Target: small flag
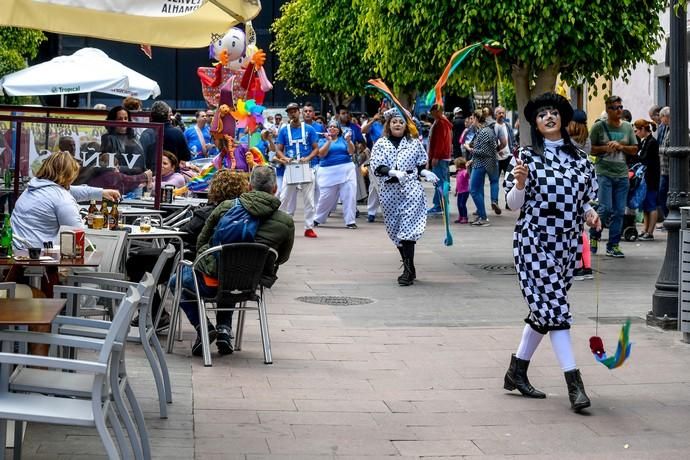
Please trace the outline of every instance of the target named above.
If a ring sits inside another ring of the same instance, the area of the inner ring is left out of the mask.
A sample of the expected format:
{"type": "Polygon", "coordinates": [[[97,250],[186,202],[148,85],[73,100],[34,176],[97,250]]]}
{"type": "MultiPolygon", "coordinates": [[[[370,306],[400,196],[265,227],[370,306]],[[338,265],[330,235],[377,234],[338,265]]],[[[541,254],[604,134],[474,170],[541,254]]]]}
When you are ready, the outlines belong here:
{"type": "Polygon", "coordinates": [[[152,59],[152,49],[151,45],[141,44],[140,47],[141,51],[150,59],[152,59]]]}

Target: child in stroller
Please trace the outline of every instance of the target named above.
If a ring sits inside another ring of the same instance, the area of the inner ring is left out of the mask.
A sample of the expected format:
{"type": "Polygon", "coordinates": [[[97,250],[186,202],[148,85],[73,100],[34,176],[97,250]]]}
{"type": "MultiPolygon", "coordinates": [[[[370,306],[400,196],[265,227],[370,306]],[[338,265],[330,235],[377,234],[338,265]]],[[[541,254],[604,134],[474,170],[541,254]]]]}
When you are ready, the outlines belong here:
{"type": "Polygon", "coordinates": [[[641,206],[647,193],[647,189],[644,177],[645,176],[646,166],[640,163],[634,163],[629,170],[629,187],[627,204],[623,220],[623,226],[622,237],[627,241],[636,241],[639,235],[636,227],[638,210],[641,206]]]}
{"type": "MultiPolygon", "coordinates": [[[[625,241],[631,242],[637,240],[639,234],[636,227],[637,219],[637,212],[645,198],[646,192],[646,185],[644,180],[644,176],[646,167],[640,163],[635,163],[630,168],[628,173],[629,181],[629,188],[626,206],[623,221],[623,225],[622,236],[625,241]]],[[[609,222],[602,222],[602,227],[609,228],[609,222]]],[[[598,209],[598,203],[593,203],[593,208],[598,209]]]]}

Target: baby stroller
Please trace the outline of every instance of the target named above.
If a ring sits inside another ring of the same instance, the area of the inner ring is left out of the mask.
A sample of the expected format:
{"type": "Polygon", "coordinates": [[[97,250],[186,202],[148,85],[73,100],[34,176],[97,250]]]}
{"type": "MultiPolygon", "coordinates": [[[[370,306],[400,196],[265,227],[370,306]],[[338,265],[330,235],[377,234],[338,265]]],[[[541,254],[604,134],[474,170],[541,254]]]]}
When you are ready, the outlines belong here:
{"type": "Polygon", "coordinates": [[[644,201],[647,190],[646,183],[644,177],[646,171],[646,167],[640,163],[635,163],[629,170],[629,187],[627,203],[623,220],[623,225],[622,236],[625,241],[636,241],[639,235],[636,227],[637,217],[637,212],[644,201]]]}

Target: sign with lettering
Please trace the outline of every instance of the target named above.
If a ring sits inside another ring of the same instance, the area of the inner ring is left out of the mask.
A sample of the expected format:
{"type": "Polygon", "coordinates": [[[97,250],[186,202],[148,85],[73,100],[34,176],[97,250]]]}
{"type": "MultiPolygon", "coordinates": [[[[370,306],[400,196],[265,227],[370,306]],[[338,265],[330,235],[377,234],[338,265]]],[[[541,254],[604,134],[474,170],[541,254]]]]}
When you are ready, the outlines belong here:
{"type": "Polygon", "coordinates": [[[91,0],[34,0],[40,2],[63,6],[81,8],[109,12],[141,16],[158,17],[183,16],[194,12],[200,8],[207,0],[111,0],[107,2],[99,2],[91,0]]]}

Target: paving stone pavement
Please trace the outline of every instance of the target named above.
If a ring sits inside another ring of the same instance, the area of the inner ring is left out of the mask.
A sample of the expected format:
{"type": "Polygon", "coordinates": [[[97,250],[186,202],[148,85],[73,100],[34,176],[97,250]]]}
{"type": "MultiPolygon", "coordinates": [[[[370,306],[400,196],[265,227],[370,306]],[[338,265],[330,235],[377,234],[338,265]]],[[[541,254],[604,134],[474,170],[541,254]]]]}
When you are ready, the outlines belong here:
{"type": "MultiPolygon", "coordinates": [[[[663,232],[652,242],[622,244],[626,259],[593,257],[598,280],[576,282],[570,292],[576,324],[572,330],[575,353],[593,407],[582,416],[570,412],[564,379],[547,339],[539,348],[529,369],[532,383],[549,394],[545,400],[530,400],[502,390],[503,375],[519,341],[527,308],[520,295],[511,265],[511,234],[516,215],[509,212],[490,217],[492,226],[479,228],[453,224],[455,245],[445,248],[441,218],[430,218],[427,233],[417,246],[418,281],[412,287],[397,287],[400,263],[380,221],[370,224],[359,218],[357,230],[346,230],[338,212],[318,230],[317,240],[302,238],[302,218],[297,216],[297,236],[292,258],[279,272],[280,279],[267,295],[274,364],[264,365],[256,315],[248,313],[244,349],[229,356],[213,355],[214,366],[206,369],[199,358],[190,358],[191,329],[185,324],[184,340],[168,358],[175,393],[168,420],[159,419],[153,383],[140,348],[133,346],[128,358],[135,390],[145,410],[155,458],[246,460],[396,459],[519,458],[549,459],[688,458],[690,443],[690,346],[682,342],[680,334],[647,327],[644,322],[666,245],[663,232]],[[594,334],[597,302],[602,320],[598,332],[612,352],[624,317],[632,317],[632,357],[622,368],[610,371],[593,361],[587,339],[594,334]],[[300,296],[355,296],[374,300],[368,304],[337,307],[300,302],[300,296]]],[[[24,459],[93,459],[103,452],[95,430],[30,425],[24,443],[24,459]]]]}

